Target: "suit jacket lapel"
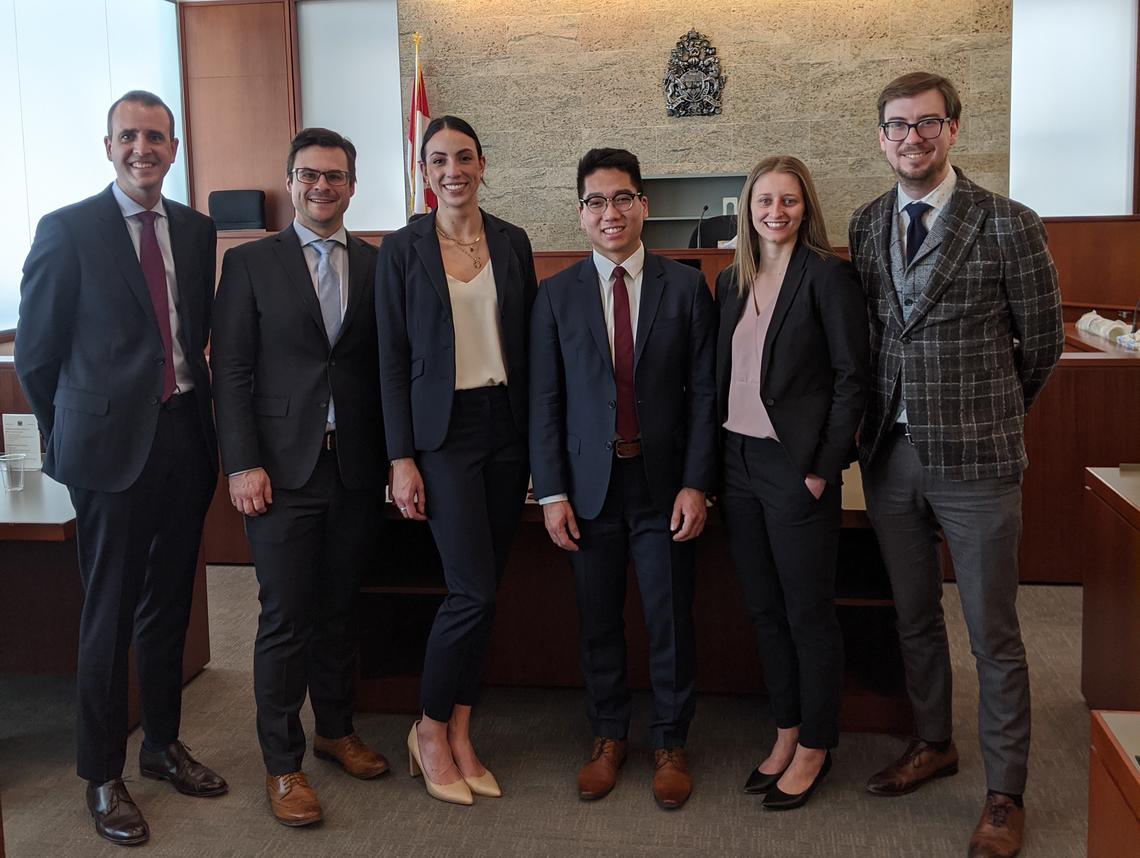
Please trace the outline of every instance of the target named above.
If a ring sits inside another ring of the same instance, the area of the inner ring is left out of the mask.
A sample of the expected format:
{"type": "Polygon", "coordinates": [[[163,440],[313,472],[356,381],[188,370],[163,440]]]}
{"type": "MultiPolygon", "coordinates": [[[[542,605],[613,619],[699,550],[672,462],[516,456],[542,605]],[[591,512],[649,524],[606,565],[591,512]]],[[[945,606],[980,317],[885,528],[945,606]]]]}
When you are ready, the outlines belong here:
{"type": "Polygon", "coordinates": [[[607,365],[613,370],[613,361],[599,288],[599,275],[591,254],[579,264],[579,285],[583,295],[581,305],[586,315],[587,323],[595,342],[607,365]]]}
{"type": "Polygon", "coordinates": [[[918,320],[926,315],[949,286],[964,262],[977,238],[986,219],[986,212],[976,205],[972,185],[959,174],[959,183],[942,216],[945,220],[945,231],[939,255],[926,286],[917,301],[909,321],[903,330],[913,328],[918,320]]]}
{"type": "Polygon", "coordinates": [[[110,252],[132,293],[138,301],[158,337],[159,331],[154,309],[137,254],[121,210],[109,186],[103,196],[103,204],[99,216],[103,242],[110,252]]]}
{"type": "Polygon", "coordinates": [[[434,233],[435,213],[433,212],[415,221],[413,225],[418,237],[412,242],[417,255],[427,271],[431,282],[450,318],[451,314],[451,304],[444,266],[438,240],[434,233]]]}
{"type": "Polygon", "coordinates": [[[665,285],[665,272],[660,260],[654,255],[646,252],[645,257],[638,315],[637,335],[635,343],[634,362],[635,371],[642,354],[651,328],[661,301],[665,285]]]}
{"type": "Polygon", "coordinates": [[[299,237],[291,224],[277,235],[274,249],[288,277],[290,283],[323,337],[327,339],[323,318],[319,302],[309,269],[302,250],[299,237]]]}
{"type": "Polygon", "coordinates": [[[810,251],[801,244],[797,243],[780,287],[776,300],[771,319],[766,332],[762,353],[761,370],[762,383],[771,362],[771,355],[775,338],[802,284],[806,270],[807,255],[810,251]]]}
{"type": "Polygon", "coordinates": [[[874,255],[885,299],[900,329],[904,324],[902,309],[899,302],[891,271],[891,243],[896,240],[895,219],[895,211],[897,204],[897,185],[881,198],[875,206],[871,232],[879,244],[874,255]]]}
{"type": "MultiPolygon", "coordinates": [[[[730,332],[734,332],[741,319],[746,302],[740,298],[734,277],[730,288],[717,291],[716,300],[724,306],[720,316],[720,324],[727,325],[730,332]]],[[[727,336],[718,338],[718,346],[717,367],[728,367],[732,352],[732,333],[727,336]]]]}
{"type": "Polygon", "coordinates": [[[489,255],[493,270],[498,304],[501,313],[503,309],[507,295],[506,291],[509,280],[509,272],[511,249],[509,239],[503,230],[492,226],[487,215],[483,212],[484,227],[489,255]]]}
{"type": "Polygon", "coordinates": [[[198,321],[194,314],[197,304],[189,298],[192,291],[192,285],[198,280],[200,263],[186,242],[187,220],[182,210],[175,207],[164,199],[164,205],[167,215],[172,252],[175,266],[177,290],[177,308],[179,320],[179,329],[175,334],[181,338],[184,353],[189,355],[190,332],[197,330],[196,325],[198,321]]]}
{"type": "Polygon", "coordinates": [[[347,233],[348,271],[348,292],[345,312],[338,337],[338,341],[344,335],[363,300],[363,294],[367,288],[368,261],[362,241],[347,233]]]}

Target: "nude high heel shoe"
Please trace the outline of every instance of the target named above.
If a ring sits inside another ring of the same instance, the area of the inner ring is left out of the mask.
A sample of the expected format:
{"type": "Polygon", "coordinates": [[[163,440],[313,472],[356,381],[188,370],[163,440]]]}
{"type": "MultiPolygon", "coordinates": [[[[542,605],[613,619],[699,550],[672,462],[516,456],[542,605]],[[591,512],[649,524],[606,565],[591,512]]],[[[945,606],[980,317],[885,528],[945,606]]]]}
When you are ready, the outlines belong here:
{"type": "Polygon", "coordinates": [[[452,783],[443,785],[434,783],[424,772],[419,749],[417,729],[418,719],[412,726],[407,741],[407,745],[409,753],[409,772],[412,777],[416,777],[422,773],[428,794],[439,800],[462,805],[473,805],[472,791],[463,778],[452,783]]]}
{"type": "Polygon", "coordinates": [[[464,776],[463,780],[469,788],[472,794],[479,796],[497,798],[502,796],[502,791],[495,777],[489,770],[485,770],[483,775],[476,777],[464,776]]]}

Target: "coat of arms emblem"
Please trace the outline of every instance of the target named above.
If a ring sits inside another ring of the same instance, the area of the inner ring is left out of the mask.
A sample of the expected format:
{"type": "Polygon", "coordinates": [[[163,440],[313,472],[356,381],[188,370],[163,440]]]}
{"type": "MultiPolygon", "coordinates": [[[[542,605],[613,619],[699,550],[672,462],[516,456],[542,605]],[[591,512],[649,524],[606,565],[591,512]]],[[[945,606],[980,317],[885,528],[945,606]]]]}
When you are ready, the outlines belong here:
{"type": "Polygon", "coordinates": [[[703,34],[691,29],[677,42],[670,55],[663,81],[668,116],[691,116],[721,114],[721,96],[727,77],[722,71],[716,49],[703,34]]]}

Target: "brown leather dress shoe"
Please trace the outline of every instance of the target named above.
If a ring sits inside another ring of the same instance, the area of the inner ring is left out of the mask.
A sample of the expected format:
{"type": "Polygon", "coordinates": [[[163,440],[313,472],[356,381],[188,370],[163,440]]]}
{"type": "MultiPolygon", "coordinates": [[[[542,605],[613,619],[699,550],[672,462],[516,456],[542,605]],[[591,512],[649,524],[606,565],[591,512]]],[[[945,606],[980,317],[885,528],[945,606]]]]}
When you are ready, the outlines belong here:
{"type": "Polygon", "coordinates": [[[986,798],[982,811],[980,820],[969,842],[968,858],[1012,858],[1018,854],[1022,845],[1025,821],[1025,812],[1023,807],[1018,807],[1008,796],[989,793],[986,798]]]}
{"type": "Polygon", "coordinates": [[[140,773],[146,777],[169,781],[181,793],[196,797],[209,797],[223,794],[228,791],[228,785],[223,778],[193,758],[188,749],[181,741],[175,741],[164,752],[152,753],[141,747],[139,757],[140,773]]]}
{"type": "Polygon", "coordinates": [[[939,751],[920,738],[911,739],[906,750],[896,761],[871,777],[866,784],[866,790],[874,795],[887,796],[898,796],[912,792],[930,780],[957,774],[959,760],[956,748],[952,741],[946,751],[939,751]]]}
{"type": "Polygon", "coordinates": [[[95,822],[95,829],[100,836],[118,845],[136,845],[146,842],[149,837],[149,828],[139,809],[132,799],[121,778],[116,778],[97,787],[88,785],[86,791],[86,801],[95,822]]]}
{"type": "Polygon", "coordinates": [[[349,774],[360,779],[370,779],[385,773],[389,770],[388,762],[384,756],[370,749],[357,734],[354,733],[333,741],[314,734],[313,745],[314,756],[336,762],[349,774]]]}
{"type": "Polygon", "coordinates": [[[625,762],[628,745],[628,740],[594,737],[591,758],[578,772],[578,785],[579,797],[584,800],[596,800],[604,797],[615,787],[618,771],[625,762]]]}
{"type": "Polygon", "coordinates": [[[652,791],[655,799],[659,806],[666,810],[678,809],[686,802],[692,792],[692,782],[688,769],[684,749],[678,748],[659,749],[654,751],[655,769],[652,784],[652,791]]]}
{"type": "Polygon", "coordinates": [[[266,788],[272,811],[276,819],[283,824],[293,827],[305,826],[320,821],[323,817],[322,808],[304,773],[300,770],[279,776],[267,775],[266,788]]]}

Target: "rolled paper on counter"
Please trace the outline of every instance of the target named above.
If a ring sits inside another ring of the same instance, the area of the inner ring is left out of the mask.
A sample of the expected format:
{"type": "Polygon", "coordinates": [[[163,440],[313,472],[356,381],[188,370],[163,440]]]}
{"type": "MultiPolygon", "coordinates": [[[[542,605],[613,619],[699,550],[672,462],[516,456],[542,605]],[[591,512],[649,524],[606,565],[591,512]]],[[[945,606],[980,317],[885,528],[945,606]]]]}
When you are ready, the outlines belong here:
{"type": "Polygon", "coordinates": [[[1130,333],[1130,326],[1119,320],[1114,320],[1102,317],[1095,310],[1083,315],[1077,322],[1077,328],[1090,334],[1107,339],[1114,342],[1118,337],[1130,333]]]}

